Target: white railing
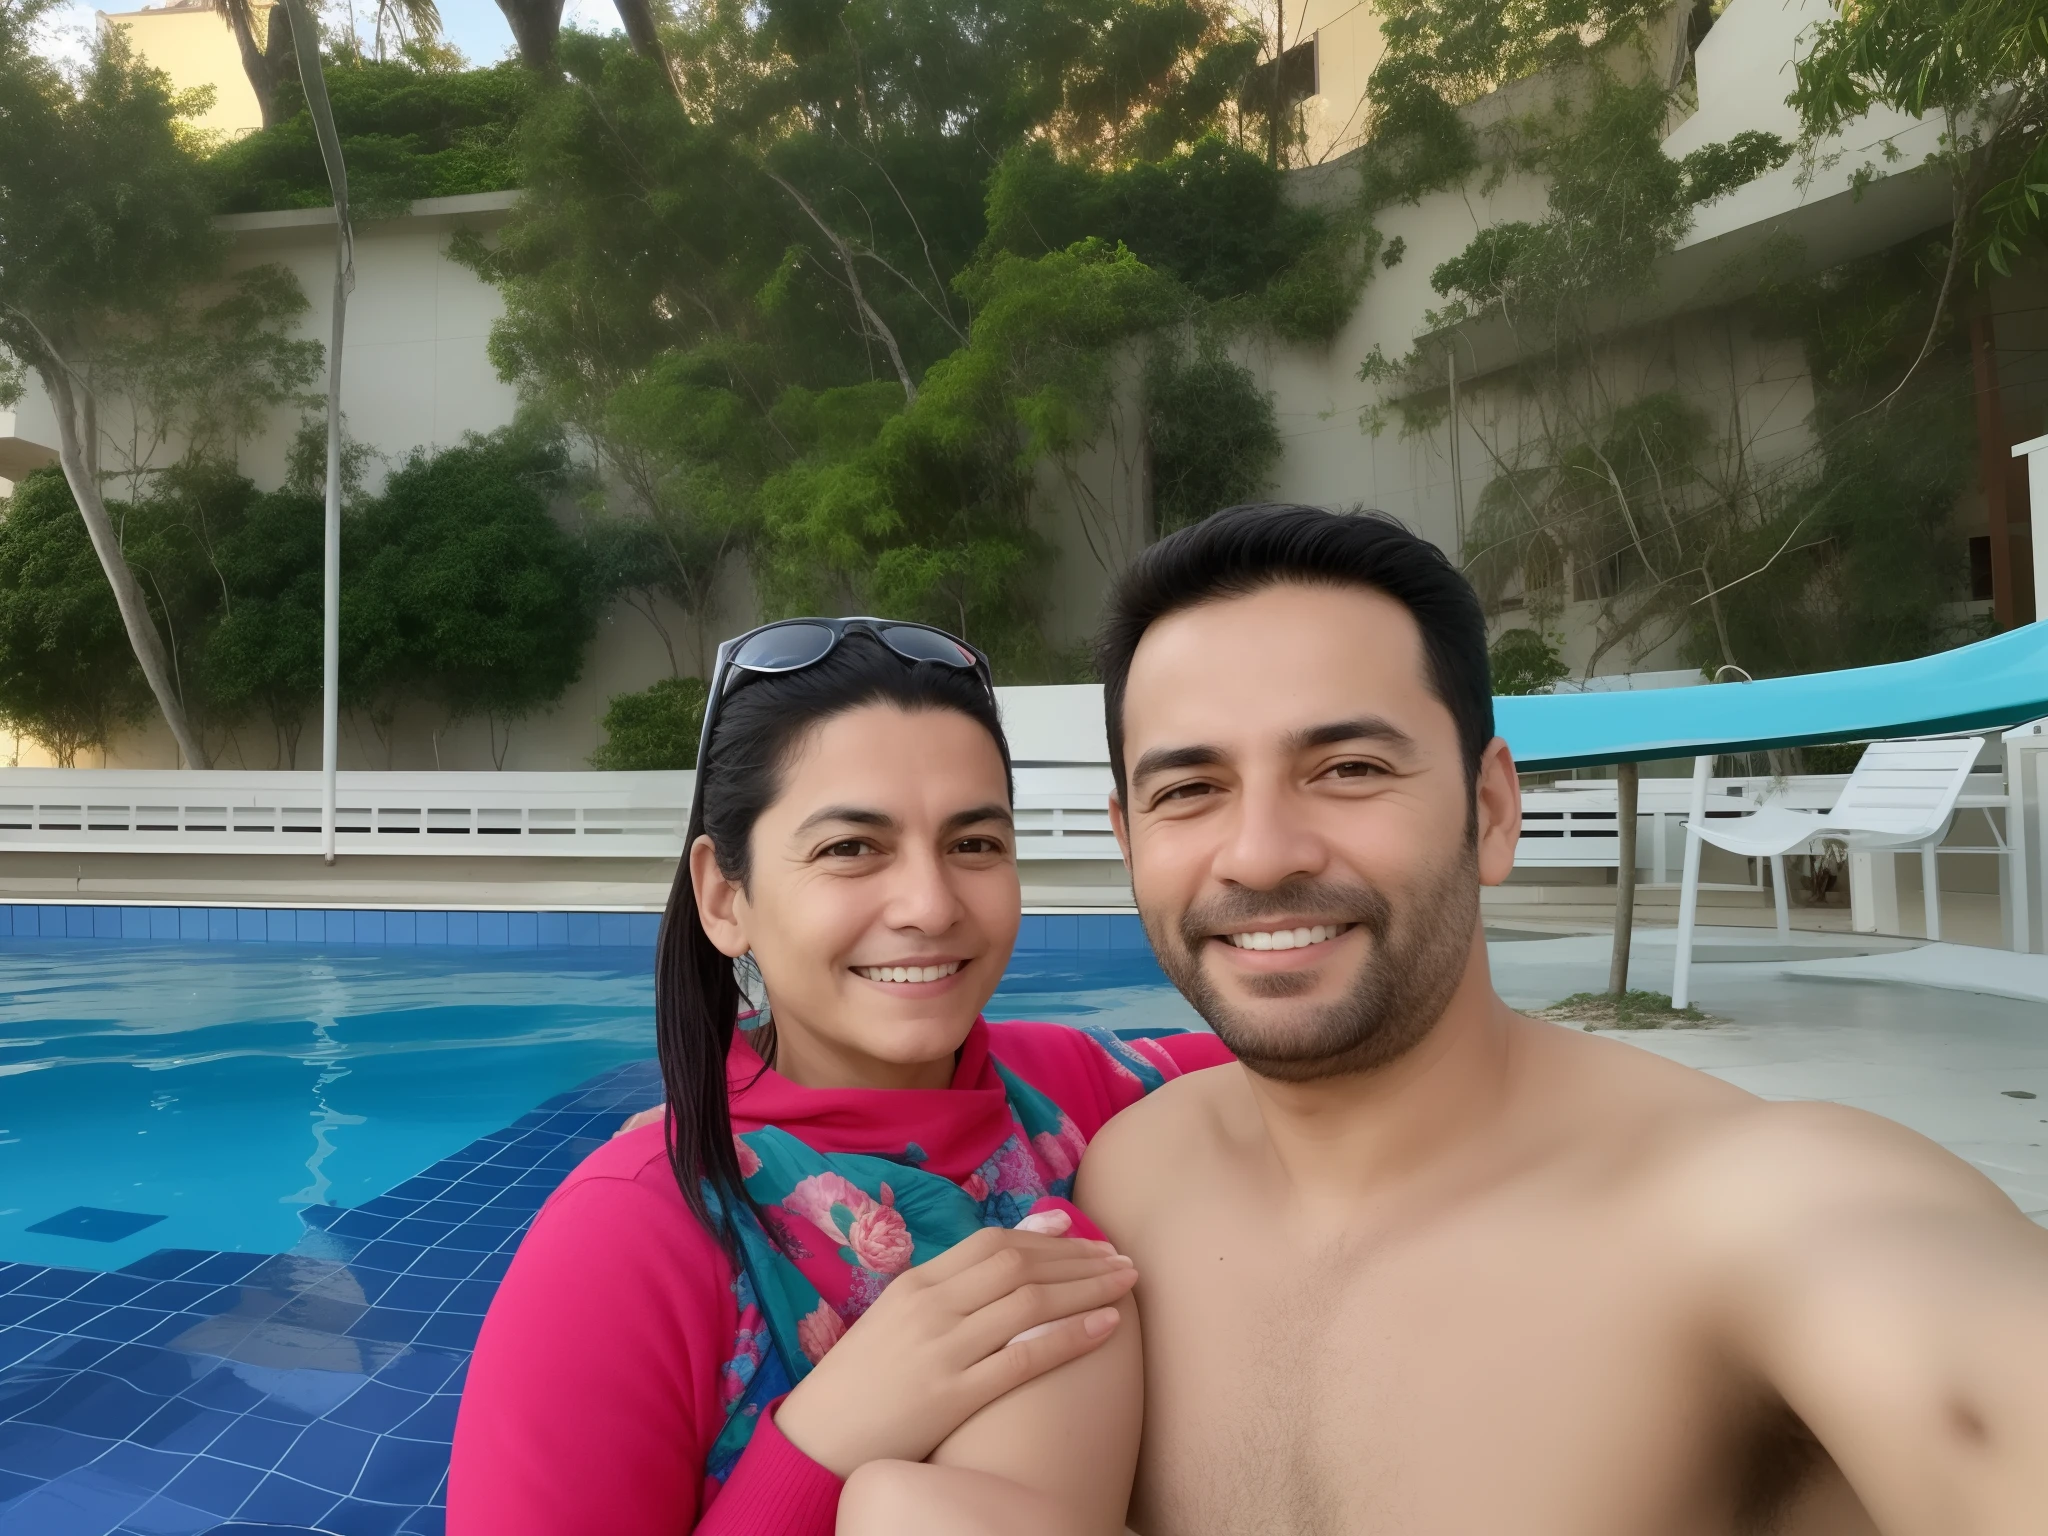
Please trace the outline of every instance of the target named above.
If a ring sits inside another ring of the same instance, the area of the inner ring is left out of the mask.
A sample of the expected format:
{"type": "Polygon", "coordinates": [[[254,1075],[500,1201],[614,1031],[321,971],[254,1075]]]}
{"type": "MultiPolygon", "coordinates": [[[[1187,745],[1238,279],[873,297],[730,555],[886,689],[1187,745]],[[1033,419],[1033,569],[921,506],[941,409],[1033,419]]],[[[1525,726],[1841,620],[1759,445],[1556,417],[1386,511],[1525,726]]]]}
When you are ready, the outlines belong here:
{"type": "MultiPolygon", "coordinates": [[[[695,775],[688,773],[407,773],[345,772],[339,775],[337,850],[344,854],[674,857],[679,853],[695,775]]],[[[321,777],[317,772],[0,769],[0,851],[318,854],[321,848],[321,777]]]]}
{"type": "MultiPolygon", "coordinates": [[[[345,772],[340,774],[336,848],[339,854],[678,858],[696,777],[692,772],[345,772]]],[[[321,786],[318,772],[0,769],[0,851],[318,854],[321,849],[321,786]]],[[[1026,860],[1119,858],[1105,809],[1112,781],[1106,767],[1086,765],[1017,769],[1019,856],[1026,860]]]]}

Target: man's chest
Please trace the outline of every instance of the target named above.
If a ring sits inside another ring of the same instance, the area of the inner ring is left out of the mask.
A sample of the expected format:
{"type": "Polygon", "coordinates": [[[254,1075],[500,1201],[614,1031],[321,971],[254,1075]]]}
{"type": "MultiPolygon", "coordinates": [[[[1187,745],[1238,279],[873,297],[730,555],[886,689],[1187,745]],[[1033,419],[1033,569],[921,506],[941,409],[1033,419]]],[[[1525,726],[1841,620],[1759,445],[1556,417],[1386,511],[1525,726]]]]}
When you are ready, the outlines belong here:
{"type": "Polygon", "coordinates": [[[1734,1414],[1703,1410],[1715,1381],[1656,1256],[1535,1214],[1498,1212],[1489,1220],[1333,1245],[1311,1254],[1256,1226],[1138,1254],[1147,1364],[1146,1432],[1138,1495],[1138,1529],[1148,1536],[1221,1536],[1235,1532],[1449,1533],[1514,1531],[1532,1536],[1630,1536],[1725,1529],[1701,1519],[1733,1435],[1734,1414]]]}

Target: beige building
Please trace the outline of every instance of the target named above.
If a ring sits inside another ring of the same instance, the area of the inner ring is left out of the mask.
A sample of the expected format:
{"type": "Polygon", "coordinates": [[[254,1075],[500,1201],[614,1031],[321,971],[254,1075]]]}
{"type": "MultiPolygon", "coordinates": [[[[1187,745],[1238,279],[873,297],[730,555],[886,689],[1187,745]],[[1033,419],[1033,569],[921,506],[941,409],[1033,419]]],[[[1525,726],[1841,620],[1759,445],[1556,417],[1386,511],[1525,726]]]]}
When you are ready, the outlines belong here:
{"type": "MultiPolygon", "coordinates": [[[[257,96],[246,75],[234,32],[209,0],[174,0],[166,4],[123,13],[98,13],[101,26],[122,31],[136,55],[167,74],[179,89],[209,88],[214,94],[210,107],[192,120],[201,131],[232,139],[260,129],[262,118],[257,96]]],[[[264,0],[251,0],[261,37],[266,29],[271,6],[264,0]]]]}

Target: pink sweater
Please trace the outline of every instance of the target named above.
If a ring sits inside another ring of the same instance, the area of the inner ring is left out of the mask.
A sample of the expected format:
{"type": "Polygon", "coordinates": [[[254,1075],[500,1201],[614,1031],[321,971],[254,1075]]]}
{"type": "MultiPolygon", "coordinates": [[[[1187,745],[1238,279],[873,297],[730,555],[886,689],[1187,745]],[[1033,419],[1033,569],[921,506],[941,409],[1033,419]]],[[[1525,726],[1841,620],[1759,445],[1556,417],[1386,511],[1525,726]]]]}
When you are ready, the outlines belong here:
{"type": "MultiPolygon", "coordinates": [[[[619,1137],[590,1155],[546,1202],[493,1301],[471,1363],[457,1424],[449,1486],[448,1536],[740,1536],[744,1533],[832,1536],[841,1481],[786,1441],[766,1414],[721,1490],[705,1477],[706,1456],[724,1420],[720,1375],[732,1352],[738,1320],[730,1260],[685,1206],[667,1162],[660,1126],[619,1137]]],[[[773,1123],[821,1151],[872,1151],[902,1142],[907,1119],[935,1151],[932,1169],[964,1182],[978,1146],[1009,1123],[999,1087],[989,1090],[991,1055],[1059,1105],[1085,1140],[1144,1091],[1140,1082],[1088,1035],[1055,1024],[978,1024],[963,1049],[954,1087],[942,1090],[805,1090],[758,1065],[744,1044],[735,1045],[733,1117],[739,1132],[773,1123]]],[[[1214,1036],[1192,1034],[1141,1043],[1142,1055],[1166,1078],[1231,1059],[1214,1036]]]]}

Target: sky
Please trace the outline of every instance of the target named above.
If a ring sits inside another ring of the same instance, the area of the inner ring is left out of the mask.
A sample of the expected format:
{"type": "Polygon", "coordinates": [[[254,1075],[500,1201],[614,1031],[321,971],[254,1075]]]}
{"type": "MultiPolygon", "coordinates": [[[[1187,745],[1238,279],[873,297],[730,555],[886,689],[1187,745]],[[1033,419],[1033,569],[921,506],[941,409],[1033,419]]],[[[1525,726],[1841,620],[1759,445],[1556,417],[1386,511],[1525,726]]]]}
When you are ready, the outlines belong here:
{"type": "MultiPolygon", "coordinates": [[[[512,48],[511,33],[494,0],[438,0],[445,38],[463,52],[472,64],[489,64],[506,55],[512,48]]],[[[77,0],[56,10],[44,26],[44,51],[72,62],[81,61],[88,49],[100,7],[77,0]]],[[[598,32],[619,31],[618,15],[610,0],[566,0],[563,23],[598,32]]],[[[347,20],[349,4],[325,0],[321,8],[330,25],[347,20]]],[[[368,33],[377,0],[355,0],[356,15],[363,31],[368,33]]],[[[104,8],[115,13],[140,9],[141,5],[118,0],[104,8]]]]}

